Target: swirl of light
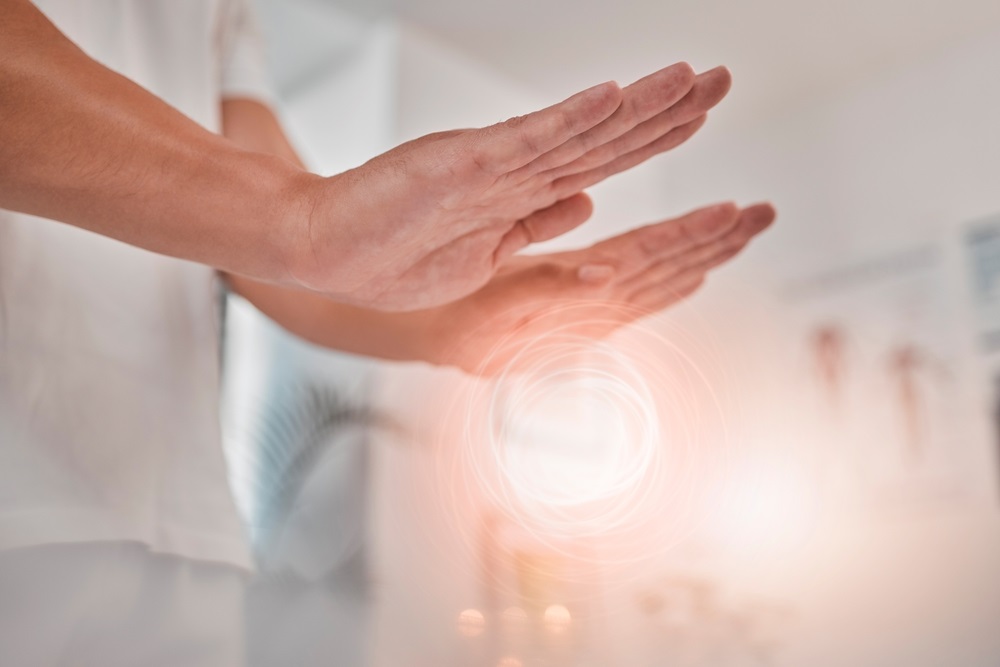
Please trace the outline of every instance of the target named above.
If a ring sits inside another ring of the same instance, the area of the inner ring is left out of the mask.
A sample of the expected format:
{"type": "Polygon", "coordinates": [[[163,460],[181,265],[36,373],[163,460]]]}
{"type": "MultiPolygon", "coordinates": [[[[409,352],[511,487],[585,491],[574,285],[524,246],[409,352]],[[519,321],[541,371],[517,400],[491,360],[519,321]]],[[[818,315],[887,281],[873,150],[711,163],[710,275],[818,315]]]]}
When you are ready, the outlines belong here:
{"type": "Polygon", "coordinates": [[[625,518],[619,514],[627,506],[617,500],[630,496],[659,465],[659,426],[655,403],[645,380],[628,358],[612,347],[581,338],[546,338],[524,348],[521,353],[541,353],[528,372],[506,373],[499,378],[488,404],[487,452],[492,456],[492,468],[499,472],[499,490],[507,507],[525,514],[552,536],[576,536],[598,522],[605,531],[625,518]]]}
{"type": "Polygon", "coordinates": [[[577,574],[584,579],[594,568],[628,570],[628,564],[647,559],[683,541],[697,519],[698,503],[712,476],[726,468],[728,425],[716,387],[690,352],[705,342],[695,337],[669,336],[643,323],[633,324],[626,341],[602,342],[591,333],[615,329],[623,319],[637,319],[627,306],[608,305],[596,311],[592,304],[561,304],[553,306],[550,320],[556,323],[542,334],[527,338],[514,332],[498,344],[483,364],[502,367],[492,380],[472,383],[457,398],[451,414],[459,420],[439,453],[442,497],[471,546],[481,550],[482,528],[468,526],[470,504],[492,510],[492,517],[522,535],[516,539],[530,542],[529,548],[567,557],[585,565],[577,574]]]}

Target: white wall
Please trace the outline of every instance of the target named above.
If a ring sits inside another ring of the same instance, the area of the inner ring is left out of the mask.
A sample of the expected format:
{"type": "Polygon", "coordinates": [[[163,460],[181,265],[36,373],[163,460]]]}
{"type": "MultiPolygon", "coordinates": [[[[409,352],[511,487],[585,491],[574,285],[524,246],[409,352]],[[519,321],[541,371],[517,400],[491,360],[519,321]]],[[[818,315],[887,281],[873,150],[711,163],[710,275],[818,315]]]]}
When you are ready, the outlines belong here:
{"type": "MultiPolygon", "coordinates": [[[[595,221],[546,247],[569,247],[717,200],[774,200],[780,211],[779,224],[730,267],[717,273],[696,300],[673,316],[680,324],[696,320],[718,338],[720,353],[737,367],[754,440],[781,439],[789,386],[786,288],[795,278],[875,252],[925,241],[951,243],[961,224],[1000,209],[1000,37],[999,33],[908,67],[849,96],[793,109],[751,129],[715,132],[711,122],[691,144],[594,189],[595,221]]],[[[1000,530],[995,501],[983,493],[974,502],[905,517],[857,517],[820,527],[807,545],[767,558],[732,552],[706,568],[728,586],[787,602],[795,610],[785,659],[796,665],[984,665],[996,663],[1000,652],[992,626],[1000,615],[1000,530]]],[[[405,25],[370,24],[354,48],[320,76],[292,86],[284,112],[300,149],[319,170],[329,173],[347,168],[398,142],[435,130],[489,124],[554,101],[527,90],[405,25]]],[[[379,602],[374,644],[376,664],[451,664],[462,655],[453,631],[455,614],[479,599],[473,555],[441,505],[429,448],[417,432],[376,449],[375,572],[379,602]]],[[[454,373],[401,364],[383,374],[379,402],[416,428],[437,415],[427,413],[428,397],[462,386],[454,373]]],[[[979,419],[981,488],[993,484],[983,404],[970,407],[970,418],[979,419]]],[[[967,349],[962,381],[978,388],[973,350],[967,349]]],[[[721,114],[740,114],[741,96],[738,81],[721,114]]],[[[654,657],[622,645],[618,658],[640,660],[654,657]]],[[[954,274],[948,288],[960,299],[962,276],[954,274]]],[[[352,374],[337,361],[327,369],[352,374]]]]}
{"type": "Polygon", "coordinates": [[[337,173],[356,166],[393,146],[395,138],[394,127],[398,93],[396,82],[398,63],[397,28],[390,22],[376,22],[355,27],[353,48],[342,53],[335,59],[316,66],[314,75],[282,98],[283,119],[294,143],[312,170],[325,175],[337,173]]]}
{"type": "MultiPolygon", "coordinates": [[[[810,544],[795,554],[760,563],[735,553],[725,570],[738,582],[754,580],[759,588],[789,600],[799,615],[787,664],[830,665],[985,665],[1000,662],[1000,645],[994,627],[1000,612],[1000,524],[996,497],[997,468],[982,375],[983,360],[973,347],[967,270],[960,262],[961,231],[967,223],[1000,210],[1000,31],[903,69],[850,96],[797,109],[739,134],[713,134],[711,121],[685,153],[666,159],[641,177],[660,183],[658,205],[677,211],[718,199],[773,200],[780,211],[779,224],[733,265],[718,272],[691,306],[723,335],[727,355],[741,366],[742,390],[759,414],[758,436],[782,438],[782,423],[794,418],[795,403],[785,402],[798,387],[789,384],[788,349],[796,344],[786,327],[793,318],[785,294],[790,284],[821,269],[852,263],[887,250],[930,242],[944,247],[948,257],[945,290],[956,306],[954,321],[941,324],[955,329],[961,341],[959,377],[966,409],[954,419],[968,420],[975,456],[972,498],[952,506],[919,508],[906,516],[853,516],[844,524],[819,526],[810,544]]],[[[726,105],[739,112],[739,81],[726,105]]]]}

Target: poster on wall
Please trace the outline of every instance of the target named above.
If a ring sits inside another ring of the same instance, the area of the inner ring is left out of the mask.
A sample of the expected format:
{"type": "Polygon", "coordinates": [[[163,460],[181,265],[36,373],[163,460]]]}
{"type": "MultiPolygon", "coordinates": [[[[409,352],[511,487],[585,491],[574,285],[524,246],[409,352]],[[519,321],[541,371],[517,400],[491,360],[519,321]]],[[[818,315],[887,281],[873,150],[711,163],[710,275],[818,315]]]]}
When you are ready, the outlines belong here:
{"type": "Polygon", "coordinates": [[[937,245],[927,244],[852,261],[789,282],[785,294],[796,326],[795,345],[791,351],[798,400],[802,401],[799,428],[803,441],[811,443],[824,479],[826,495],[836,502],[874,504],[893,509],[917,508],[962,499],[972,487],[967,407],[961,397],[957,354],[962,341],[945,271],[945,251],[937,245]]]}
{"type": "Polygon", "coordinates": [[[965,260],[968,265],[974,318],[977,364],[985,373],[987,399],[989,403],[992,458],[993,468],[1000,480],[1000,214],[971,223],[967,227],[963,240],[965,260]]]}

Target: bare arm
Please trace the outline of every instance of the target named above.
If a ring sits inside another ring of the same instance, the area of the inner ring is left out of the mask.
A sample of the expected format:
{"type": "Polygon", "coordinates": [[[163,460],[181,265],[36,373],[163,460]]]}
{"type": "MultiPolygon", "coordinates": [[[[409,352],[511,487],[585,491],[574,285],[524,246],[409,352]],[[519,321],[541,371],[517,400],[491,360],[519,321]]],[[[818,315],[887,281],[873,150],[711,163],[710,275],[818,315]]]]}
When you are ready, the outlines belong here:
{"type": "Polygon", "coordinates": [[[287,265],[297,243],[296,216],[303,215],[305,185],[318,179],[286,161],[267,155],[248,151],[208,131],[145,90],[86,56],[26,0],[0,1],[3,19],[0,23],[0,207],[64,221],[151,250],[277,281],[290,282],[287,265]]]}
{"type": "Polygon", "coordinates": [[[62,35],[28,0],[0,1],[0,207],[50,217],[155,251],[213,265],[228,272],[323,292],[345,302],[391,310],[414,310],[452,301],[483,287],[509,256],[526,246],[569,231],[567,209],[579,205],[579,193],[585,188],[682,143],[702,125],[706,113],[729,89],[729,72],[720,67],[697,76],[685,63],[669,66],[623,89],[611,82],[588,89],[550,107],[485,128],[438,133],[412,141],[342,174],[322,179],[272,155],[246,150],[206,131],[146,91],[90,59],[62,35]]]}

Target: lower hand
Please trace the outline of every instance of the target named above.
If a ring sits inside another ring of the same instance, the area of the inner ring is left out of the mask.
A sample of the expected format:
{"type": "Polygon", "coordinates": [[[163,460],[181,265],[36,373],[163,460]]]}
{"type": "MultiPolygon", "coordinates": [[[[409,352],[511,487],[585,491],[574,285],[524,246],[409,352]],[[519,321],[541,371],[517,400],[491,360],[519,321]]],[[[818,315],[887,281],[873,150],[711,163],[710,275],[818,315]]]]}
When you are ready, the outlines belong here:
{"type": "Polygon", "coordinates": [[[479,374],[493,374],[503,369],[521,344],[557,329],[599,339],[645,315],[656,313],[691,295],[702,285],[708,271],[735,256],[753,237],[771,225],[776,213],[770,204],[758,204],[742,209],[732,204],[720,204],[634,230],[581,250],[507,260],[487,286],[460,300],[437,309],[435,333],[427,338],[434,348],[426,357],[479,374]]]}

